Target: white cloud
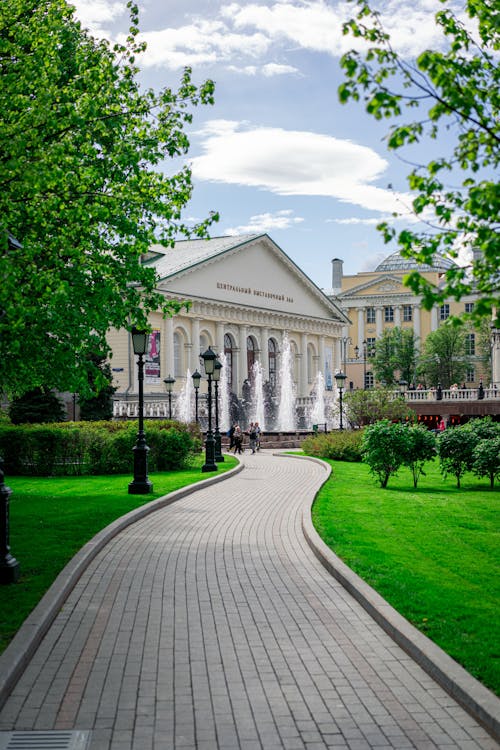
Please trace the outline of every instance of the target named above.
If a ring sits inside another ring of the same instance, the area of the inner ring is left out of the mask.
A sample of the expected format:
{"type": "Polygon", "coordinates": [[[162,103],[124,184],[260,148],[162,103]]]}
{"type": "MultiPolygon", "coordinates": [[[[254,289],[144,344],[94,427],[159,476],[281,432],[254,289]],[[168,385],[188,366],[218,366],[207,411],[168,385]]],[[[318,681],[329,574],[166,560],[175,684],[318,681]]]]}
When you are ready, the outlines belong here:
{"type": "Polygon", "coordinates": [[[231,121],[218,120],[207,123],[205,129],[199,133],[205,139],[202,145],[204,154],[191,161],[194,178],[202,180],[255,187],[282,195],[326,196],[371,210],[387,213],[404,210],[409,201],[407,196],[371,185],[383,175],[387,167],[387,162],[370,148],[349,141],[311,132],[287,130],[280,128],[252,127],[231,121]]]}
{"type": "Polygon", "coordinates": [[[294,225],[299,224],[305,220],[301,217],[294,217],[292,210],[282,210],[275,213],[265,213],[251,216],[247,224],[225,229],[225,234],[238,236],[236,235],[251,233],[267,233],[272,231],[288,229],[294,225]]]}
{"type": "Polygon", "coordinates": [[[71,5],[75,6],[77,19],[83,24],[81,25],[97,37],[109,37],[104,28],[128,13],[125,3],[119,0],[72,0],[71,5]]]}
{"type": "Polygon", "coordinates": [[[263,66],[262,69],[264,76],[268,77],[272,77],[277,75],[281,75],[298,73],[298,69],[294,66],[270,63],[263,66]]]}

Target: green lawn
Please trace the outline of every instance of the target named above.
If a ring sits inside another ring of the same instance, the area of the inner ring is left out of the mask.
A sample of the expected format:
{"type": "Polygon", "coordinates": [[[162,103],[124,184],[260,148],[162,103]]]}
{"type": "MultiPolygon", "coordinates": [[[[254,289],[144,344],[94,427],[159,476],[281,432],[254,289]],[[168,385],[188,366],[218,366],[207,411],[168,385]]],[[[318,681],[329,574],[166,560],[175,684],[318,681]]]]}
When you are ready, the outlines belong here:
{"type": "Polygon", "coordinates": [[[390,480],[388,489],[381,489],[364,464],[332,462],[333,475],[321,490],[313,508],[313,520],[318,533],[340,558],[384,597],[389,603],[494,692],[500,695],[500,555],[499,492],[490,490],[486,481],[479,482],[471,475],[466,475],[461,489],[457,491],[454,478],[442,479],[437,464],[429,464],[415,491],[409,470],[403,470],[390,480]]]}
{"type": "MultiPolygon", "coordinates": [[[[0,586],[0,652],[5,648],[19,627],[65,565],[84,544],[109,523],[130,511],[184,486],[207,479],[213,474],[200,472],[205,457],[201,455],[195,458],[191,468],[187,470],[150,474],[154,492],[150,495],[128,495],[128,484],[132,478],[128,475],[43,478],[7,477],[5,483],[13,489],[10,501],[10,541],[11,553],[20,562],[21,578],[16,584],[0,586]]],[[[220,473],[234,467],[238,463],[234,457],[225,456],[225,462],[218,465],[220,473]]]]}

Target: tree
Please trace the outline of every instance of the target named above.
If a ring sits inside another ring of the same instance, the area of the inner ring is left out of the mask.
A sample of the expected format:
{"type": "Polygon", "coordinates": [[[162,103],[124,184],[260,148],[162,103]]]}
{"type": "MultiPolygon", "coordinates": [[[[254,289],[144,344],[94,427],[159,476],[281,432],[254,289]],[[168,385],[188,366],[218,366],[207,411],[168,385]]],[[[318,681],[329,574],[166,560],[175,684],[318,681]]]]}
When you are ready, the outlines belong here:
{"type": "Polygon", "coordinates": [[[382,488],[386,488],[390,477],[398,471],[403,462],[405,456],[408,452],[409,432],[405,424],[397,423],[392,423],[385,419],[368,426],[363,433],[362,448],[363,460],[370,466],[370,472],[377,477],[382,488]]]}
{"type": "Polygon", "coordinates": [[[409,383],[414,381],[417,362],[417,341],[413,330],[396,326],[391,329],[385,329],[380,337],[376,342],[376,350],[373,365],[376,379],[388,385],[395,384],[402,379],[409,383]]]}
{"type": "Polygon", "coordinates": [[[496,326],[500,326],[500,288],[498,270],[500,263],[500,192],[495,174],[500,162],[500,70],[496,54],[500,47],[498,12],[490,0],[467,0],[465,10],[475,31],[470,31],[445,4],[435,16],[435,24],[442,36],[443,50],[424,50],[415,61],[405,59],[395,51],[377,13],[363,0],[358,0],[358,14],[344,25],[344,32],[367,42],[366,52],[350,51],[340,61],[346,78],[339,88],[340,102],[364,100],[366,111],[377,119],[387,118],[393,121],[387,137],[388,148],[396,151],[446,135],[441,141],[442,147],[447,143],[450,151],[412,169],[407,179],[410,189],[414,194],[412,205],[414,216],[426,224],[423,231],[406,228],[398,233],[386,221],[378,226],[386,242],[396,239],[402,255],[422,263],[431,263],[436,253],[457,257],[460,250],[465,247],[475,252],[470,270],[456,266],[446,271],[437,288],[415,271],[409,274],[405,283],[422,297],[422,304],[428,309],[450,297],[458,299],[474,290],[480,297],[471,316],[476,320],[495,314],[496,326]],[[402,123],[405,110],[416,118],[402,123]]]}
{"type": "Polygon", "coordinates": [[[408,440],[404,448],[403,465],[408,466],[412,472],[414,488],[416,488],[421,475],[425,475],[424,468],[425,463],[435,459],[436,453],[436,439],[434,434],[422,425],[407,425],[408,440]]]}
{"type": "MultiPolygon", "coordinates": [[[[192,107],[213,102],[213,81],[204,82],[198,89],[192,82],[190,69],[185,70],[177,92],[167,87],[157,93],[140,87],[135,57],[144,47],[137,43],[138,23],[137,7],[129,1],[131,23],[127,41],[114,46],[94,39],[73,19],[74,9],[64,0],[5,0],[0,5],[0,189],[0,355],[2,362],[1,390],[15,395],[39,386],[88,394],[90,370],[99,384],[99,373],[88,352],[109,353],[105,332],[132,323],[146,327],[149,311],[159,309],[166,315],[181,308],[181,303],[167,301],[156,289],[156,273],[144,260],[152,242],[170,246],[178,235],[191,234],[181,216],[192,192],[191,173],[187,167],[166,171],[164,160],[185,155],[190,145],[183,128],[192,121],[192,107]]],[[[217,214],[212,214],[190,232],[203,237],[217,214]]]]}
{"type": "Polygon", "coordinates": [[[64,421],[66,415],[64,407],[59,398],[52,392],[45,388],[39,388],[26,392],[20,397],[11,402],[9,408],[9,416],[13,424],[40,423],[47,423],[60,422],[64,421]]]}
{"type": "Polygon", "coordinates": [[[377,388],[373,389],[348,391],[344,395],[343,401],[346,417],[351,426],[363,426],[375,423],[380,420],[387,419],[392,421],[411,420],[415,419],[415,413],[402,398],[394,396],[394,390],[385,388],[377,388]]]}
{"type": "Polygon", "coordinates": [[[491,490],[494,486],[495,478],[500,480],[500,433],[497,437],[493,438],[479,440],[473,450],[473,456],[472,469],[473,473],[479,477],[487,476],[489,478],[491,490]]]}
{"type": "Polygon", "coordinates": [[[112,397],[117,388],[111,385],[112,375],[110,365],[104,358],[93,354],[92,358],[96,367],[102,374],[105,385],[98,387],[92,382],[90,384],[92,391],[96,391],[96,395],[89,398],[79,398],[80,412],[80,418],[84,421],[93,421],[108,420],[112,418],[113,414],[113,408],[112,397]]]}
{"type": "Polygon", "coordinates": [[[466,345],[465,341],[466,333],[464,329],[450,324],[444,324],[429,334],[426,338],[420,360],[418,371],[428,385],[437,386],[439,382],[443,388],[449,388],[452,384],[461,382],[471,361],[470,357],[466,356],[466,345]]]}
{"type": "Polygon", "coordinates": [[[473,451],[477,443],[477,437],[467,424],[449,428],[440,434],[437,441],[438,452],[440,461],[441,471],[444,476],[450,473],[454,475],[457,481],[457,487],[460,488],[461,476],[472,469],[473,461],[473,451]]]}

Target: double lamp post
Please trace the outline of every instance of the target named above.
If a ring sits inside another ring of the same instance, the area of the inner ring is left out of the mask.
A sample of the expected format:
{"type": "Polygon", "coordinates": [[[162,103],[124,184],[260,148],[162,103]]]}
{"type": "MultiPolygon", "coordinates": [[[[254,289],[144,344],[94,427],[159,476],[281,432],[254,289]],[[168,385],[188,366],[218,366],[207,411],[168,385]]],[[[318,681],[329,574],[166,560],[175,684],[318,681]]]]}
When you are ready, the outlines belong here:
{"type": "MultiPolygon", "coordinates": [[[[128,487],[129,494],[150,494],[153,490],[153,486],[148,476],[148,448],[144,428],[144,357],[147,353],[148,343],[148,331],[133,327],[131,331],[134,354],[138,357],[138,431],[136,443],[133,449],[134,463],[134,476],[128,487]]],[[[218,387],[222,366],[217,357],[216,353],[210,347],[200,355],[200,360],[203,364],[208,381],[208,427],[205,443],[205,462],[202,468],[202,472],[217,471],[217,463],[225,461],[221,451],[221,438],[219,430],[218,399],[218,387]],[[212,380],[215,384],[215,434],[212,430],[212,380]]],[[[198,392],[202,375],[197,371],[192,375],[195,392],[195,408],[196,420],[198,423],[198,392]]],[[[170,376],[164,380],[167,389],[169,404],[169,418],[172,419],[172,407],[171,398],[175,379],[170,376]]]]}

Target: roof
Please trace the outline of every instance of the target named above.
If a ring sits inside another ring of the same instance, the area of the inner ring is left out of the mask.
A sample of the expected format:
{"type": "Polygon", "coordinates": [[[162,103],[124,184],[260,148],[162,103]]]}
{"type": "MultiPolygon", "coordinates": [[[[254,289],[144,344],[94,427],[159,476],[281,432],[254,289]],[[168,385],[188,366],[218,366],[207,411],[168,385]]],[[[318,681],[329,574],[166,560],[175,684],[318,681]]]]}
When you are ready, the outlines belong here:
{"type": "Polygon", "coordinates": [[[245,235],[218,237],[210,239],[180,240],[176,242],[174,248],[166,248],[160,245],[153,245],[145,259],[146,264],[154,264],[160,279],[164,279],[238,247],[261,236],[260,234],[249,234],[245,235]]]}
{"type": "Polygon", "coordinates": [[[439,254],[434,255],[434,260],[432,264],[426,264],[418,263],[414,258],[404,258],[399,251],[393,253],[386,258],[375,268],[375,272],[400,271],[408,271],[412,270],[423,271],[441,271],[449,269],[457,265],[454,261],[439,254]]]}

